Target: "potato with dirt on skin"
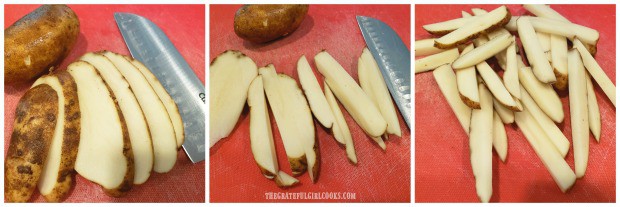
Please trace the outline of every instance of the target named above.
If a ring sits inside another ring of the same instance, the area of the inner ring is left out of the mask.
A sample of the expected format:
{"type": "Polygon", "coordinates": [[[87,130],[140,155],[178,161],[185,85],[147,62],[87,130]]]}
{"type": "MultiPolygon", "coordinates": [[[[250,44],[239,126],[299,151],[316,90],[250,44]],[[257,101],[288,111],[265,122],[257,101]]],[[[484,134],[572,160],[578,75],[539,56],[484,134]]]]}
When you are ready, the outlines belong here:
{"type": "Polygon", "coordinates": [[[76,42],[79,32],[79,21],[75,13],[67,5],[42,5],[19,20],[5,30],[4,58],[5,66],[5,83],[13,83],[33,80],[58,66],[70,52],[76,42]]]}
{"type": "Polygon", "coordinates": [[[268,42],[288,35],[296,30],[300,26],[308,11],[309,5],[294,5],[291,4],[287,5],[244,5],[236,12],[234,20],[234,29],[236,34],[240,37],[251,42],[260,43],[268,42]]]}

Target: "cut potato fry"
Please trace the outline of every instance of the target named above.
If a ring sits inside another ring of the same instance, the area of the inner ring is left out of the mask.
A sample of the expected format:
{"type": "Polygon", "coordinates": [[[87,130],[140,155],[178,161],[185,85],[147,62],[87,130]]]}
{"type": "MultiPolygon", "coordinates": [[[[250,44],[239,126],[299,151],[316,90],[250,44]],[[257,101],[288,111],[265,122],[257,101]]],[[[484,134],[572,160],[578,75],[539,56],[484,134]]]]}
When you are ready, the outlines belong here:
{"type": "Polygon", "coordinates": [[[493,121],[493,147],[502,161],[503,162],[505,163],[507,154],[507,144],[508,146],[506,132],[503,124],[502,121],[497,112],[494,112],[493,121]]]}
{"type": "Polygon", "coordinates": [[[450,64],[459,57],[459,55],[458,48],[452,48],[454,49],[447,50],[443,52],[432,55],[422,58],[415,60],[415,73],[419,73],[429,71],[435,69],[441,65],[450,64]]]}
{"type": "Polygon", "coordinates": [[[209,72],[209,121],[209,139],[211,147],[221,139],[226,137],[231,133],[237,122],[246,102],[248,88],[250,83],[257,75],[257,67],[253,60],[242,53],[238,51],[228,50],[219,55],[211,62],[209,72]]]}
{"type": "Polygon", "coordinates": [[[455,114],[461,125],[466,133],[469,134],[470,125],[472,109],[465,104],[463,102],[459,97],[459,93],[457,88],[456,77],[451,67],[447,65],[443,65],[433,71],[434,78],[446,100],[455,114]]]}
{"type": "Polygon", "coordinates": [[[473,17],[466,17],[462,18],[459,18],[445,21],[431,24],[424,25],[422,26],[425,30],[431,34],[436,35],[444,35],[449,33],[475,20],[477,18],[473,17]]]}
{"type": "Polygon", "coordinates": [[[532,25],[536,31],[545,33],[558,35],[563,36],[570,39],[576,38],[585,43],[589,45],[596,45],[598,41],[599,37],[599,33],[595,30],[581,25],[571,23],[558,20],[551,19],[539,17],[528,17],[530,20],[532,25]]]}
{"type": "Polygon", "coordinates": [[[540,82],[534,75],[532,71],[529,67],[524,67],[519,69],[519,78],[520,82],[524,89],[526,89],[538,106],[556,123],[561,123],[564,118],[564,114],[561,100],[551,85],[540,82]]]}
{"type": "Polygon", "coordinates": [[[537,39],[538,39],[544,52],[546,56],[548,61],[552,61],[551,56],[550,35],[545,33],[540,32],[536,32],[537,39]]]}
{"type": "Polygon", "coordinates": [[[507,108],[496,100],[497,99],[493,99],[494,109],[497,112],[501,119],[504,124],[509,124],[514,123],[514,111],[511,110],[507,108]]]}
{"type": "MultiPolygon", "coordinates": [[[[473,109],[480,109],[479,100],[478,87],[478,83],[477,79],[475,65],[464,69],[455,70],[457,83],[457,87],[459,92],[460,97],[464,103],[468,106],[473,109]]],[[[469,44],[462,52],[461,55],[465,54],[474,49],[473,44],[469,44]]]]}
{"type": "Polygon", "coordinates": [[[556,150],[564,157],[566,156],[569,150],[570,144],[567,138],[560,129],[542,110],[539,106],[525,89],[522,89],[522,101],[525,107],[532,116],[533,117],[552,143],[554,144],[556,150]]]}
{"type": "Polygon", "coordinates": [[[516,41],[514,36],[512,36],[513,40],[512,44],[508,47],[505,53],[506,62],[505,71],[503,75],[503,82],[509,93],[517,99],[521,99],[521,95],[519,82],[518,69],[518,63],[516,51],[516,41]]]}
{"type": "Polygon", "coordinates": [[[572,187],[576,180],[576,177],[569,165],[563,158],[554,148],[553,144],[546,138],[544,133],[540,133],[542,129],[531,116],[526,109],[524,111],[515,113],[515,120],[518,126],[525,136],[527,140],[543,163],[562,192],[565,192],[572,187]]]}
{"type": "Polygon", "coordinates": [[[358,61],[358,77],[362,88],[371,98],[387,123],[386,133],[395,135],[401,138],[401,129],[393,102],[382,74],[377,63],[368,48],[364,48],[362,53],[358,61]],[[362,80],[367,80],[366,84],[362,84],[362,80]]]}
{"type": "MultiPolygon", "coordinates": [[[[501,27],[493,31],[492,31],[485,35],[490,39],[504,35],[511,35],[509,31],[501,27]]],[[[495,54],[495,58],[496,58],[500,67],[504,70],[506,70],[506,56],[504,52],[500,52],[500,53],[495,54]]],[[[483,15],[488,13],[487,11],[479,8],[474,8],[473,7],[472,12],[477,16],[483,15]]]]}
{"type": "Polygon", "coordinates": [[[333,114],[332,114],[326,99],[314,74],[305,56],[302,56],[297,63],[297,70],[301,86],[308,100],[310,108],[313,114],[316,118],[323,126],[327,128],[331,128],[333,124],[334,120],[333,114]]]}
{"type": "Polygon", "coordinates": [[[568,53],[569,93],[570,114],[573,144],[575,165],[575,173],[578,178],[584,177],[587,167],[589,152],[589,129],[588,118],[586,72],[578,52],[574,49],[571,49],[568,53]]]}
{"type": "Polygon", "coordinates": [[[556,81],[553,86],[559,90],[565,90],[567,86],[568,81],[567,62],[568,62],[567,55],[568,48],[567,44],[567,40],[565,37],[557,35],[550,35],[551,57],[551,61],[555,76],[556,76],[556,81]]]}
{"type": "Polygon", "coordinates": [[[470,157],[472,168],[476,183],[476,189],[478,197],[482,202],[488,202],[492,194],[492,165],[493,131],[493,112],[492,95],[482,83],[479,87],[481,109],[476,109],[472,110],[471,129],[469,136],[470,157]]]}
{"type": "Polygon", "coordinates": [[[607,76],[603,70],[594,58],[588,51],[582,43],[578,40],[573,40],[574,46],[578,50],[584,65],[587,70],[604,92],[615,107],[616,105],[616,88],[611,79],[607,76]]]}
{"type": "Polygon", "coordinates": [[[461,69],[473,66],[492,57],[496,54],[506,49],[513,41],[512,35],[505,35],[499,36],[489,40],[488,42],[482,45],[477,47],[471,51],[461,56],[455,60],[452,64],[453,69],[461,69]]]}
{"type": "Polygon", "coordinates": [[[435,47],[443,49],[451,48],[464,43],[470,40],[474,39],[482,34],[487,33],[496,29],[497,28],[502,27],[510,20],[511,14],[509,10],[504,6],[502,6],[484,15],[477,17],[469,17],[472,18],[476,18],[475,21],[471,21],[462,26],[455,30],[439,38],[435,42],[435,47]]]}
{"type": "Polygon", "coordinates": [[[419,56],[424,56],[436,54],[445,51],[445,49],[441,49],[434,47],[434,44],[435,38],[429,38],[431,39],[416,40],[414,44],[415,48],[414,53],[416,57],[419,56]]]}
{"type": "Polygon", "coordinates": [[[533,69],[534,74],[538,80],[544,83],[552,83],[556,81],[555,75],[548,60],[545,57],[544,51],[540,42],[537,37],[534,29],[530,21],[530,17],[522,17],[517,21],[518,31],[519,36],[525,50],[527,58],[529,62],[533,69]]]}
{"type": "Polygon", "coordinates": [[[551,19],[562,20],[568,22],[570,21],[564,17],[556,11],[552,9],[549,5],[537,4],[524,4],[523,7],[524,8],[533,14],[539,17],[549,18],[551,19]]]}
{"type": "Polygon", "coordinates": [[[279,172],[276,152],[271,128],[271,124],[267,107],[263,85],[262,76],[258,75],[252,82],[249,87],[247,102],[250,109],[250,125],[249,129],[250,135],[250,145],[254,159],[264,176],[269,179],[276,177],[279,172]]]}
{"type": "Polygon", "coordinates": [[[486,62],[486,60],[476,65],[476,67],[478,72],[493,95],[501,104],[514,111],[519,111],[518,107],[517,107],[513,97],[512,97],[503,84],[500,78],[486,62]]]}
{"type": "Polygon", "coordinates": [[[334,125],[332,128],[332,133],[335,137],[338,136],[341,138],[336,138],[336,140],[342,140],[341,144],[344,144],[347,156],[350,162],[357,165],[357,158],[352,137],[345,119],[335,97],[326,82],[324,82],[324,86],[325,94],[327,100],[334,115],[335,119],[334,125]]]}
{"type": "Polygon", "coordinates": [[[330,55],[325,50],[316,55],[314,59],[318,69],[323,75],[330,88],[334,94],[347,110],[353,118],[370,137],[381,137],[385,132],[387,127],[387,123],[373,102],[355,81],[339,63],[330,55]]]}
{"type": "Polygon", "coordinates": [[[383,137],[371,137],[372,140],[376,142],[379,147],[384,151],[386,151],[386,145],[382,138],[383,137]]]}
{"type": "Polygon", "coordinates": [[[599,108],[594,89],[592,81],[590,76],[589,73],[586,73],[586,80],[588,104],[588,119],[589,127],[593,135],[597,142],[600,142],[601,125],[601,121],[599,108]]]}

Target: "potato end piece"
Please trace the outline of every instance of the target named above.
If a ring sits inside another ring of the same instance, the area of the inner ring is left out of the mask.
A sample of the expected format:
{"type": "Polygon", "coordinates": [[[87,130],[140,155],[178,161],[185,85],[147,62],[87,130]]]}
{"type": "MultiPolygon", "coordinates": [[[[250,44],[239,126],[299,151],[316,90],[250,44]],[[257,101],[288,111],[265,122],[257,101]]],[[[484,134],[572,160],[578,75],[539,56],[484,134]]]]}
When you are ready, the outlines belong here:
{"type": "Polygon", "coordinates": [[[487,28],[479,32],[473,34],[467,37],[457,41],[451,44],[444,44],[440,42],[436,41],[435,40],[434,47],[441,49],[447,49],[452,48],[470,41],[482,35],[487,34],[497,29],[502,27],[508,23],[512,17],[510,10],[509,10],[505,7],[504,7],[506,10],[506,14],[503,19],[487,28]]]}
{"type": "Polygon", "coordinates": [[[274,180],[277,186],[281,188],[287,188],[295,185],[299,183],[299,180],[289,175],[282,171],[279,171],[277,176],[276,176],[274,180]]]}
{"type": "Polygon", "coordinates": [[[461,94],[459,94],[461,99],[464,103],[464,104],[473,109],[480,109],[480,104],[481,103],[477,102],[471,100],[467,97],[461,94]]]}
{"type": "Polygon", "coordinates": [[[288,158],[289,162],[293,175],[298,176],[296,175],[300,175],[303,173],[307,170],[307,161],[305,153],[304,155],[298,158],[288,158]]]}
{"type": "Polygon", "coordinates": [[[557,89],[563,91],[565,91],[567,87],[568,83],[568,75],[560,72],[555,68],[552,69],[554,69],[553,71],[556,77],[556,82],[552,85],[557,89]]]}

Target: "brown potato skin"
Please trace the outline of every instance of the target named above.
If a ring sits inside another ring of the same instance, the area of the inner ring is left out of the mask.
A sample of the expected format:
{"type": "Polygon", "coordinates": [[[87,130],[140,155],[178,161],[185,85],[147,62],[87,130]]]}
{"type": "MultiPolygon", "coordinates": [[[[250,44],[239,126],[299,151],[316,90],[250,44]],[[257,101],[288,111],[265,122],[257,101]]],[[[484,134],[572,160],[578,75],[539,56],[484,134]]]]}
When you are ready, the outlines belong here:
{"type": "Polygon", "coordinates": [[[47,156],[55,128],[58,110],[58,96],[54,89],[47,85],[40,85],[28,90],[19,102],[16,111],[15,122],[5,162],[5,179],[4,177],[5,198],[7,202],[27,202],[35,189],[43,169],[43,164],[47,158],[47,156]]]}
{"type": "Polygon", "coordinates": [[[12,83],[29,81],[40,76],[46,72],[51,71],[61,63],[63,59],[67,56],[73,47],[77,39],[79,32],[79,21],[76,15],[70,8],[65,5],[43,5],[20,19],[5,30],[4,60],[5,62],[5,83],[12,83]],[[28,58],[30,61],[29,65],[27,62],[28,58]]]}
{"type": "Polygon", "coordinates": [[[288,5],[244,5],[236,12],[234,20],[234,29],[236,34],[243,39],[256,43],[262,43],[274,40],[281,37],[286,36],[294,31],[300,26],[308,11],[309,5],[294,5],[290,4],[288,5]]]}

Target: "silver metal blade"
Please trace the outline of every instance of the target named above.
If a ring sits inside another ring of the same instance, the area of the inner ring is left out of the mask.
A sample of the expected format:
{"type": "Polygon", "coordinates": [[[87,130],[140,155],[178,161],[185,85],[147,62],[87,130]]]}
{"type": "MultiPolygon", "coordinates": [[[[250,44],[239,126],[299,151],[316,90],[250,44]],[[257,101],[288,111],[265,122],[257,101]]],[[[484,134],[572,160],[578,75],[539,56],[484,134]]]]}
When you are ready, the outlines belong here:
{"type": "Polygon", "coordinates": [[[114,17],[120,30],[125,42],[133,57],[145,64],[158,79],[177,104],[184,125],[185,137],[183,147],[188,156],[193,163],[201,161],[205,159],[205,91],[205,86],[198,78],[182,56],[159,27],[149,20],[145,18],[134,14],[126,13],[115,13],[114,17]]]}
{"type": "Polygon", "coordinates": [[[407,125],[411,128],[410,122],[411,116],[411,58],[410,51],[393,29],[386,24],[376,19],[363,16],[357,16],[356,18],[359,25],[368,48],[377,62],[387,86],[407,125]]]}

